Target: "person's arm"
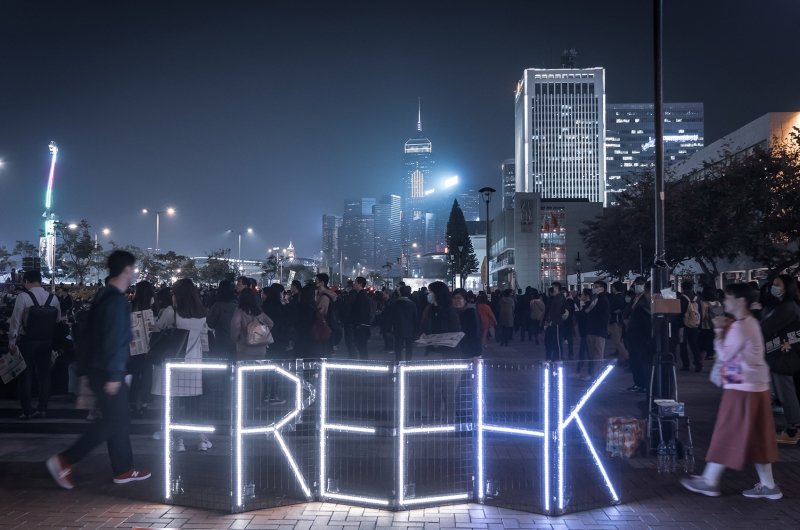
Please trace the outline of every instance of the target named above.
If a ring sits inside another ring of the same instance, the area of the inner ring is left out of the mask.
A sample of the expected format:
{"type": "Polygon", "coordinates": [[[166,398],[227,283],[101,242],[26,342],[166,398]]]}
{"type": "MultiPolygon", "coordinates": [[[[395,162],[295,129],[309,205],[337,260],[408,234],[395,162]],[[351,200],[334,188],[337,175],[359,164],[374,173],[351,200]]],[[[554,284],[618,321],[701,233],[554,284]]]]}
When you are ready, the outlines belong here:
{"type": "Polygon", "coordinates": [[[220,315],[219,304],[213,304],[210,308],[207,316],[206,323],[207,327],[215,331],[219,323],[219,319],[220,315]]]}
{"type": "Polygon", "coordinates": [[[742,332],[742,327],[738,322],[734,322],[726,328],[715,328],[715,336],[714,345],[715,351],[719,360],[724,362],[733,358],[740,352],[746,340],[742,332]]]}
{"type": "Polygon", "coordinates": [[[174,309],[172,306],[168,306],[163,310],[159,316],[155,325],[156,330],[161,331],[170,328],[175,327],[176,318],[174,309]]]}
{"type": "Polygon", "coordinates": [[[241,337],[242,323],[242,312],[237,308],[234,312],[231,320],[230,327],[230,334],[231,340],[235,343],[239,343],[241,337]]]}
{"type": "Polygon", "coordinates": [[[105,368],[108,382],[119,382],[123,380],[126,373],[127,364],[130,352],[129,345],[133,338],[130,323],[130,314],[127,302],[122,296],[115,296],[110,302],[108,309],[108,318],[104,319],[107,323],[100,331],[103,335],[101,343],[106,361],[105,368]]]}
{"type": "Polygon", "coordinates": [[[30,299],[28,295],[24,293],[21,293],[17,295],[15,303],[9,322],[9,337],[8,341],[10,350],[16,350],[16,343],[22,323],[25,309],[26,309],[26,298],[28,299],[28,303],[30,303],[30,299]]]}
{"type": "Polygon", "coordinates": [[[262,313],[260,317],[260,322],[264,324],[270,329],[274,328],[274,323],[272,319],[265,313],[262,313]]]}
{"type": "Polygon", "coordinates": [[[767,340],[770,340],[778,335],[788,326],[798,320],[798,308],[793,302],[787,302],[778,305],[761,323],[762,333],[767,340]]]}

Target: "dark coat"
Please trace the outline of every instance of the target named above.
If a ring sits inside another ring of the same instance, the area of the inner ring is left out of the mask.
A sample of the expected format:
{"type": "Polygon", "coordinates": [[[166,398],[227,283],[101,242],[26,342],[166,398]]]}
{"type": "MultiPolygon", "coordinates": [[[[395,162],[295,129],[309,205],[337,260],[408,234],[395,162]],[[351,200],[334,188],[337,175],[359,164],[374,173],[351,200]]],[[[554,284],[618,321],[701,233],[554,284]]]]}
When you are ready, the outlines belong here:
{"type": "Polygon", "coordinates": [[[595,301],[586,309],[587,317],[587,335],[591,335],[606,338],[608,335],[608,330],[610,315],[610,306],[608,294],[604,292],[597,296],[595,301]]]}
{"type": "Polygon", "coordinates": [[[391,329],[395,337],[399,339],[410,339],[415,338],[418,334],[418,313],[417,306],[413,301],[406,297],[401,297],[389,305],[387,311],[386,320],[390,323],[391,329]]]}

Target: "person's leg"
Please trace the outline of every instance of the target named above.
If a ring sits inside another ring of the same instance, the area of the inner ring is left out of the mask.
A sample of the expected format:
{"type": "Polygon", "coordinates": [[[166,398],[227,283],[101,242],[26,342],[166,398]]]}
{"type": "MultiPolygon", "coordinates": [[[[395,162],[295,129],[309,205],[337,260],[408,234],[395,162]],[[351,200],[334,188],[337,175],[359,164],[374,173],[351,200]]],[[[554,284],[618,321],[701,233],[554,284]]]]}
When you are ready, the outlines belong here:
{"type": "Polygon", "coordinates": [[[678,331],[678,341],[676,346],[679,351],[681,362],[681,370],[690,370],[690,359],[689,359],[685,334],[686,330],[685,328],[680,328],[678,331]]]}
{"type": "MultiPolygon", "coordinates": [[[[60,454],[66,464],[73,465],[80,461],[102,442],[109,440],[115,427],[114,407],[110,401],[110,397],[103,389],[104,381],[92,379],[89,384],[96,397],[96,405],[102,412],[100,419],[90,424],[87,430],[67,449],[60,454]]],[[[125,397],[125,407],[127,411],[127,391],[125,397]]]]}
{"type": "Polygon", "coordinates": [[[796,432],[796,426],[800,424],[800,402],[798,398],[794,381],[793,376],[782,375],[772,373],[772,379],[773,385],[777,397],[783,406],[787,433],[793,436],[796,432]]]}
{"type": "Polygon", "coordinates": [[[691,349],[694,366],[696,371],[701,371],[703,364],[703,358],[701,353],[701,349],[699,345],[699,329],[686,329],[686,341],[689,349],[691,349]]]}
{"type": "Polygon", "coordinates": [[[19,351],[25,362],[26,368],[18,375],[17,390],[20,401],[23,414],[28,416],[32,414],[32,384],[36,369],[34,352],[28,343],[22,343],[18,344],[19,351]]]}
{"type": "Polygon", "coordinates": [[[407,361],[411,361],[413,356],[414,340],[413,338],[407,338],[409,339],[405,339],[405,360],[407,361]]]}
{"type": "Polygon", "coordinates": [[[703,472],[702,476],[706,483],[712,486],[717,487],[719,484],[723,473],[726,469],[724,465],[712,462],[708,462],[703,472]]]}
{"type": "Polygon", "coordinates": [[[51,364],[52,352],[50,343],[43,343],[36,346],[35,362],[37,363],[38,397],[37,411],[41,412],[46,412],[48,407],[51,390],[51,364]]]}
{"type": "Polygon", "coordinates": [[[595,372],[596,367],[595,366],[598,355],[597,348],[599,347],[598,336],[589,334],[591,335],[587,335],[587,354],[588,360],[587,365],[588,369],[587,372],[588,376],[593,376],[595,372]]]}
{"type": "Polygon", "coordinates": [[[129,434],[130,424],[127,386],[123,383],[118,393],[114,396],[108,396],[103,414],[104,421],[108,417],[109,427],[107,444],[113,475],[119,475],[128,471],[132,468],[133,460],[132,451],[129,434]]]}
{"type": "Polygon", "coordinates": [[[774,488],[776,484],[775,483],[772,470],[772,464],[754,464],[759,478],[760,483],[764,486],[770,489],[774,488]]]}

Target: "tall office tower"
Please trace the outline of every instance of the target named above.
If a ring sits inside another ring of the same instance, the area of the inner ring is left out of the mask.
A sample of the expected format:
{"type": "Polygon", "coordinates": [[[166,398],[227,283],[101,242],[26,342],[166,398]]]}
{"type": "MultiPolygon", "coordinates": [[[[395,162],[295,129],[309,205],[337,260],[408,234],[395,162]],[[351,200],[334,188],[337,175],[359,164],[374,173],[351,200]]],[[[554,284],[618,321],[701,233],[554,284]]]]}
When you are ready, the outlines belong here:
{"type": "Polygon", "coordinates": [[[322,251],[325,258],[328,262],[335,262],[338,258],[339,254],[338,249],[338,233],[342,223],[342,216],[323,214],[322,219],[322,251]]]}
{"type": "Polygon", "coordinates": [[[516,190],[516,179],[515,158],[510,158],[505,160],[504,160],[501,166],[501,180],[502,200],[502,210],[514,208],[514,194],[516,190]]]}
{"type": "Polygon", "coordinates": [[[343,258],[346,258],[344,270],[353,269],[358,265],[362,267],[371,268],[375,266],[374,223],[373,207],[377,204],[375,198],[359,198],[345,201],[344,213],[342,219],[342,224],[339,230],[339,248],[343,258]]]}
{"type": "Polygon", "coordinates": [[[432,142],[422,134],[421,109],[421,99],[418,108],[418,119],[415,137],[409,139],[405,142],[403,159],[404,169],[404,180],[402,240],[404,246],[410,245],[413,241],[422,240],[424,229],[420,230],[420,225],[424,224],[425,202],[425,191],[432,181],[432,174],[435,164],[432,153],[432,142]]]}
{"type": "Polygon", "coordinates": [[[516,192],[540,192],[542,199],[587,199],[592,202],[606,203],[605,126],[604,68],[525,69],[518,84],[515,96],[515,150],[516,192]]]}
{"type": "MultiPolygon", "coordinates": [[[[607,104],[606,109],[606,143],[607,191],[609,204],[615,204],[617,194],[646,174],[654,171],[655,159],[655,130],[654,107],[652,103],[639,103],[635,104],[607,104]]],[[[667,170],[673,164],[686,159],[704,147],[704,110],[703,103],[664,103],[664,132],[665,166],[667,170]]]]}
{"type": "Polygon", "coordinates": [[[383,195],[373,208],[375,261],[376,270],[382,269],[389,264],[394,268],[399,267],[401,255],[401,198],[397,195],[383,195]]]}
{"type": "MultiPolygon", "coordinates": [[[[481,213],[481,197],[477,190],[473,189],[469,189],[468,191],[458,194],[456,197],[461,208],[467,221],[475,221],[480,219],[481,213]]],[[[449,209],[448,211],[448,219],[449,217],[449,209]]]]}

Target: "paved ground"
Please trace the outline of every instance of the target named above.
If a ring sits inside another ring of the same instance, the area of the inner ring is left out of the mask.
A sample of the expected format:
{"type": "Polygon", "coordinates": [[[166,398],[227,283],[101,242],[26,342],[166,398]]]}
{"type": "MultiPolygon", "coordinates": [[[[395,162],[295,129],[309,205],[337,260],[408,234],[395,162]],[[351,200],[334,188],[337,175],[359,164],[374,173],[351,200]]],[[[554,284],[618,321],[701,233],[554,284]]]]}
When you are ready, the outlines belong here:
{"type": "MultiPolygon", "coordinates": [[[[395,513],[328,503],[311,503],[231,515],[218,512],[165,505],[151,502],[158,497],[159,475],[146,482],[123,486],[113,486],[108,479],[108,462],[103,450],[98,450],[81,465],[77,478],[79,487],[72,491],[61,490],[52,483],[41,464],[45,458],[74,439],[73,430],[80,430],[81,421],[75,413],[72,420],[55,419],[24,427],[11,420],[13,403],[0,403],[7,407],[0,424],[0,529],[21,528],[258,528],[280,530],[332,529],[337,530],[369,530],[392,527],[411,530],[553,528],[637,529],[642,528],[800,528],[800,447],[781,448],[782,462],[776,465],[775,474],[787,498],[777,502],[748,500],[741,497],[739,491],[755,482],[755,471],[727,472],[724,481],[722,498],[712,499],[690,494],[678,487],[679,474],[658,475],[653,458],[637,458],[629,461],[636,469],[635,489],[627,498],[633,500],[625,504],[554,518],[477,504],[458,505],[395,513]]],[[[681,397],[693,419],[698,460],[702,459],[708,442],[719,397],[714,387],[707,382],[707,374],[679,373],[681,397]]],[[[142,434],[133,437],[134,449],[142,463],[158,470],[156,442],[142,434]]],[[[541,358],[541,349],[513,343],[509,348],[492,347],[488,357],[499,359],[516,357],[541,358]]],[[[641,408],[641,398],[624,392],[628,377],[621,372],[615,381],[618,403],[634,413],[641,408]]],[[[145,422],[143,430],[152,426],[145,422]]]]}

